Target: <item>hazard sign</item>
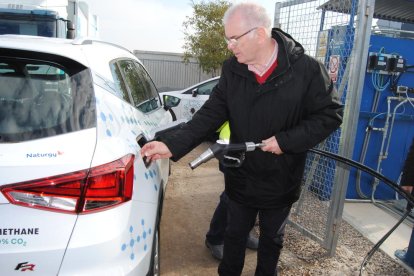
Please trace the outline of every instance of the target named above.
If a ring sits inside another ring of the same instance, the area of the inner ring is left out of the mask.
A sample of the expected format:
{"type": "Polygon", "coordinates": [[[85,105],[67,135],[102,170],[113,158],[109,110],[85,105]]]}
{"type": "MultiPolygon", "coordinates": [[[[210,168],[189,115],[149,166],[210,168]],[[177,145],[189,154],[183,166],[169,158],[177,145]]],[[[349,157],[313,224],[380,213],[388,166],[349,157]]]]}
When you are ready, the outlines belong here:
{"type": "Polygon", "coordinates": [[[330,77],[334,84],[335,83],[336,83],[338,78],[338,74],[340,62],[340,56],[338,55],[331,55],[329,61],[329,73],[330,77]]]}

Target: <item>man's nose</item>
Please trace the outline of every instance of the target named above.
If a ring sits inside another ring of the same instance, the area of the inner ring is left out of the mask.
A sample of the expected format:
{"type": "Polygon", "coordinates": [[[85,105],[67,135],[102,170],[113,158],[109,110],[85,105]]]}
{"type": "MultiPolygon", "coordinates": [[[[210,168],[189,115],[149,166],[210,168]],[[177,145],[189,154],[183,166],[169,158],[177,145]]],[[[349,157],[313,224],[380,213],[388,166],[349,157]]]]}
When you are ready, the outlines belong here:
{"type": "Polygon", "coordinates": [[[234,43],[230,42],[227,42],[227,46],[228,50],[233,51],[235,47],[234,43]]]}

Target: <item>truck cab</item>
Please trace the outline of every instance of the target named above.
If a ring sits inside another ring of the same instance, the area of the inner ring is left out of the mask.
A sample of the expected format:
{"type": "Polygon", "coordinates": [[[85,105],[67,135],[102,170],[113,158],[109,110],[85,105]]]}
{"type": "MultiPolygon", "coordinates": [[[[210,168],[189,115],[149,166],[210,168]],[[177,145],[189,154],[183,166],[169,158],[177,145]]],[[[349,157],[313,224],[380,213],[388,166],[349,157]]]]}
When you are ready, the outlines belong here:
{"type": "Polygon", "coordinates": [[[97,16],[91,13],[86,2],[75,0],[56,0],[52,1],[38,0],[0,0],[0,34],[16,34],[49,37],[67,38],[71,39],[81,37],[98,37],[97,16]]]}
{"type": "Polygon", "coordinates": [[[38,36],[49,37],[74,38],[74,27],[72,22],[61,18],[56,11],[51,10],[33,9],[35,10],[14,9],[0,8],[0,34],[18,34],[38,36]]]}

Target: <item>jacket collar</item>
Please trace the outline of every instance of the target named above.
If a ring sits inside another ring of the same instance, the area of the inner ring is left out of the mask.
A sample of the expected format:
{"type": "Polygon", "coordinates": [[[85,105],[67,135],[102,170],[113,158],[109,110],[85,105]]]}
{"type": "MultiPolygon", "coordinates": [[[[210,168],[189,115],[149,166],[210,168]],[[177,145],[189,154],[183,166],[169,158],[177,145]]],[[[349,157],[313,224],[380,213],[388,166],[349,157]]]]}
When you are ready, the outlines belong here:
{"type": "MultiPolygon", "coordinates": [[[[283,74],[289,70],[292,64],[304,54],[304,49],[302,45],[298,42],[293,39],[290,35],[277,28],[272,28],[272,36],[278,44],[278,57],[277,55],[278,66],[268,79],[283,74]]],[[[231,70],[234,72],[254,81],[255,81],[254,74],[248,70],[247,65],[239,63],[234,56],[231,59],[231,70]]]]}

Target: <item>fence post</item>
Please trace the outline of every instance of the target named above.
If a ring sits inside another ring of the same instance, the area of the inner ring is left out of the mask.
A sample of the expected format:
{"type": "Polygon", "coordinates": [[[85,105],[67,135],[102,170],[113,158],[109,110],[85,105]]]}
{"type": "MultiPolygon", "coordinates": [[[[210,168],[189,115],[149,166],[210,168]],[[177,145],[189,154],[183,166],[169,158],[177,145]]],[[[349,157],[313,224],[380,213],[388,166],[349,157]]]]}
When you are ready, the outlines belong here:
{"type": "MultiPolygon", "coordinates": [[[[358,122],[358,117],[361,103],[368,52],[372,21],[374,12],[375,0],[359,0],[357,20],[357,27],[355,35],[355,39],[354,48],[352,52],[350,73],[348,85],[348,91],[346,97],[344,115],[345,120],[342,125],[342,133],[339,146],[339,155],[352,159],[353,154],[358,122]]],[[[338,165],[335,175],[335,182],[332,202],[335,203],[328,216],[329,224],[334,226],[328,230],[326,242],[327,241],[328,255],[334,256],[339,236],[339,229],[343,211],[347,186],[349,177],[349,170],[338,165]]]]}

